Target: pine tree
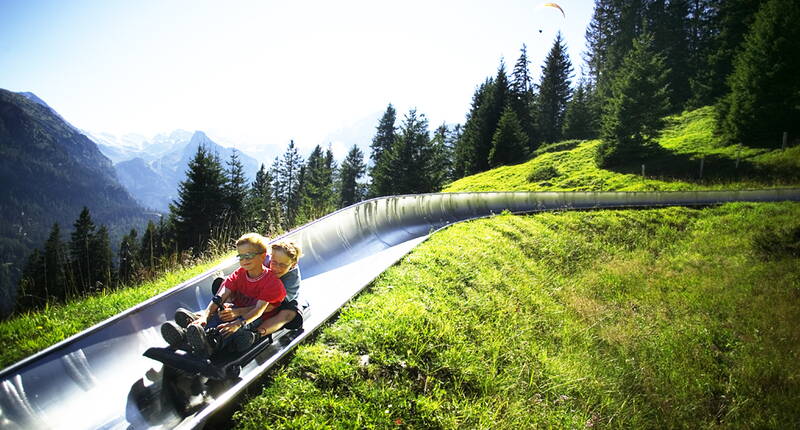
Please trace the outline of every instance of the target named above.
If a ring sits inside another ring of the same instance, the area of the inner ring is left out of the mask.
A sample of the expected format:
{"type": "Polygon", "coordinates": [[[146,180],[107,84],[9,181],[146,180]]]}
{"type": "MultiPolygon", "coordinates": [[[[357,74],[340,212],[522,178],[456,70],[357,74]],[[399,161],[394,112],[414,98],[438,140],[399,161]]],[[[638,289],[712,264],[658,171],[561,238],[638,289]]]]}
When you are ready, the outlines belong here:
{"type": "Polygon", "coordinates": [[[616,72],[621,66],[626,55],[631,49],[633,41],[642,33],[645,22],[646,7],[646,0],[595,0],[595,6],[592,19],[586,32],[587,51],[585,55],[585,61],[588,66],[589,82],[596,93],[597,101],[601,102],[611,97],[611,87],[616,78],[616,72]]]}
{"type": "Polygon", "coordinates": [[[257,173],[254,181],[251,185],[247,202],[248,223],[257,231],[270,236],[277,234],[280,230],[280,209],[275,200],[274,191],[272,185],[274,181],[272,173],[262,164],[260,169],[257,173]]]}
{"type": "Polygon", "coordinates": [[[140,262],[143,268],[147,269],[150,274],[154,273],[159,264],[160,258],[165,253],[159,232],[159,230],[153,222],[149,221],[147,226],[142,236],[136,260],[140,262]]]}
{"type": "Polygon", "coordinates": [[[460,132],[460,125],[456,125],[452,131],[443,122],[434,132],[431,142],[432,150],[431,171],[433,187],[433,191],[438,191],[446,184],[454,180],[453,170],[454,162],[454,145],[456,138],[460,132]]]}
{"type": "Polygon", "coordinates": [[[332,152],[324,153],[318,144],[309,156],[305,168],[305,177],[303,191],[301,196],[301,222],[307,222],[321,217],[334,210],[334,193],[333,182],[334,164],[332,152]]]}
{"type": "Polygon", "coordinates": [[[506,74],[504,59],[501,58],[491,91],[491,95],[487,104],[486,121],[481,124],[485,127],[481,130],[480,137],[478,144],[477,158],[479,171],[484,171],[489,169],[489,154],[492,148],[493,138],[501,117],[507,106],[511,104],[512,99],[509,80],[506,74]]]}
{"type": "Polygon", "coordinates": [[[489,155],[489,163],[492,168],[504,165],[509,165],[518,163],[525,160],[527,156],[527,138],[514,111],[511,107],[507,107],[500,120],[492,141],[492,148],[489,155]]]}
{"type": "Polygon", "coordinates": [[[552,47],[546,58],[545,63],[542,67],[542,72],[537,103],[538,111],[538,121],[539,133],[543,142],[554,142],[561,139],[565,113],[567,105],[571,97],[571,78],[573,70],[567,54],[564,42],[559,31],[556,37],[552,47]]]}
{"type": "Polygon", "coordinates": [[[390,103],[386,111],[381,119],[377,128],[376,134],[373,138],[371,145],[371,165],[369,169],[370,178],[369,193],[372,197],[392,194],[391,190],[392,186],[392,173],[390,169],[393,144],[397,140],[396,111],[390,103]]]}
{"type": "Polygon", "coordinates": [[[17,287],[13,282],[11,270],[12,263],[0,263],[0,318],[6,318],[13,312],[17,302],[17,287]]]}
{"type": "Polygon", "coordinates": [[[666,64],[668,64],[667,79],[671,91],[669,112],[681,112],[691,96],[690,79],[692,73],[689,69],[690,55],[689,43],[691,38],[690,29],[689,4],[685,1],[649,0],[646,12],[646,27],[653,37],[653,50],[663,56],[666,64]]]}
{"type": "Polygon", "coordinates": [[[69,259],[65,244],[62,241],[58,223],[54,223],[49,236],[45,243],[43,256],[45,289],[48,296],[58,300],[62,300],[75,293],[75,287],[69,276],[69,259]]]}
{"type": "Polygon", "coordinates": [[[729,90],[728,79],[734,68],[734,60],[742,45],[746,34],[752,25],[759,8],[764,4],[764,0],[709,0],[709,6],[701,5],[697,8],[709,15],[705,20],[709,28],[706,37],[709,42],[710,48],[704,52],[698,77],[693,80],[694,85],[698,90],[696,105],[701,106],[716,102],[727,94],[729,90]]]}
{"type": "Polygon", "coordinates": [[[395,140],[397,129],[395,125],[396,121],[396,111],[390,102],[380,120],[374,137],[370,146],[371,152],[370,158],[372,168],[378,165],[384,153],[390,150],[395,140]]]}
{"type": "Polygon", "coordinates": [[[123,237],[120,243],[120,248],[118,253],[119,267],[119,278],[121,282],[126,283],[135,279],[140,267],[139,256],[141,253],[139,247],[137,230],[134,227],[127,235],[123,237]]]}
{"type": "Polygon", "coordinates": [[[277,164],[275,172],[275,183],[273,186],[275,190],[277,200],[284,212],[281,215],[283,223],[283,229],[288,230],[295,225],[300,205],[300,197],[301,187],[303,183],[304,169],[304,163],[295,146],[293,140],[291,140],[283,156],[277,164]]]}
{"type": "Polygon", "coordinates": [[[800,137],[800,80],[797,75],[800,67],[800,4],[790,0],[770,0],[761,7],[734,63],[734,70],[729,79],[731,91],[718,106],[718,127],[728,142],[757,146],[774,146],[781,142],[782,132],[788,132],[792,138],[800,137]]]}
{"type": "Polygon", "coordinates": [[[113,253],[111,249],[108,229],[105,225],[101,225],[95,234],[91,237],[90,244],[91,272],[91,283],[89,287],[85,292],[99,291],[116,286],[116,271],[114,267],[113,257],[113,253]]]}
{"type": "Polygon", "coordinates": [[[488,109],[488,105],[492,86],[494,85],[492,79],[488,79],[478,87],[473,95],[470,110],[467,115],[463,132],[460,137],[456,142],[454,152],[454,174],[455,178],[459,178],[479,172],[478,153],[478,148],[481,137],[481,131],[489,127],[483,124],[488,120],[485,113],[488,109]]]}
{"type": "Polygon", "coordinates": [[[434,181],[431,175],[432,149],[428,128],[428,121],[424,114],[417,115],[416,109],[411,109],[405,116],[400,128],[397,140],[394,145],[391,152],[391,170],[394,174],[391,194],[412,194],[429,192],[433,191],[434,181]]]}
{"type": "Polygon", "coordinates": [[[585,81],[581,81],[567,106],[564,120],[563,135],[564,139],[591,139],[597,136],[596,132],[597,124],[596,117],[591,104],[591,96],[590,92],[585,81]]]}
{"type": "Polygon", "coordinates": [[[281,164],[280,157],[276,156],[271,165],[269,171],[272,172],[272,183],[273,199],[275,206],[277,209],[277,220],[278,222],[277,229],[281,231],[285,230],[286,221],[285,219],[286,207],[283,194],[283,182],[280,174],[281,164]]]}
{"type": "Polygon", "coordinates": [[[206,248],[208,239],[214,236],[219,225],[219,220],[225,211],[224,192],[225,177],[223,169],[217,156],[208,152],[206,148],[201,145],[190,162],[186,174],[186,180],[180,183],[178,199],[170,207],[170,211],[173,216],[177,245],[182,250],[193,248],[196,256],[206,248]]]}
{"type": "Polygon", "coordinates": [[[44,304],[48,301],[49,295],[46,286],[44,263],[44,257],[39,249],[34,249],[28,258],[23,268],[22,275],[19,284],[19,293],[17,299],[17,304],[20,309],[27,309],[39,306],[44,304]]]}
{"type": "Polygon", "coordinates": [[[92,269],[91,265],[92,251],[91,252],[92,238],[95,233],[95,226],[87,207],[84,207],[73,225],[74,228],[71,234],[71,240],[69,245],[74,278],[76,282],[76,291],[72,292],[68,295],[76,294],[88,290],[92,285],[92,269]]]}
{"type": "MultiPolygon", "coordinates": [[[[224,199],[226,216],[225,217],[228,221],[228,227],[234,232],[245,230],[245,200],[247,197],[248,188],[243,166],[235,149],[232,153],[225,170],[226,181],[224,187],[224,199]]],[[[233,234],[238,236],[238,233],[233,234]]]]}
{"type": "Polygon", "coordinates": [[[644,149],[652,143],[661,128],[664,116],[669,108],[668,87],[665,67],[663,56],[653,51],[653,38],[649,33],[645,33],[634,41],[633,49],[625,59],[612,86],[612,97],[607,103],[602,120],[602,134],[603,142],[598,153],[598,161],[605,166],[616,164],[625,161],[641,161],[644,149]]]}
{"type": "Polygon", "coordinates": [[[340,192],[339,207],[346,207],[361,201],[364,197],[365,193],[364,185],[359,182],[360,178],[366,173],[366,167],[364,163],[364,153],[354,144],[342,162],[340,169],[340,184],[339,188],[340,192]]]}
{"type": "Polygon", "coordinates": [[[536,131],[535,120],[533,114],[535,107],[535,99],[534,86],[529,71],[528,66],[530,63],[527,56],[527,48],[523,43],[520,56],[514,67],[511,80],[510,87],[511,100],[510,104],[520,122],[522,128],[529,140],[526,144],[526,148],[532,151],[536,146],[536,131]]]}

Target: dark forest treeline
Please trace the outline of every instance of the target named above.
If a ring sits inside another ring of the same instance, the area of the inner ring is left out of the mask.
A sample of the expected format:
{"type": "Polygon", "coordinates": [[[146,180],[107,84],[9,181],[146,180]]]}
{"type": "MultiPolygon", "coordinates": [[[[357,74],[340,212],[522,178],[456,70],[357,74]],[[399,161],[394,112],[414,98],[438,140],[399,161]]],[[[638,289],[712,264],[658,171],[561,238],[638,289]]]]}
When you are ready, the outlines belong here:
{"type": "Polygon", "coordinates": [[[17,300],[17,310],[24,310],[151,278],[178,265],[194,263],[197,258],[228,251],[233,240],[246,231],[258,231],[266,235],[273,236],[339,208],[363,200],[366,189],[362,179],[366,171],[363,152],[354,145],[340,166],[336,166],[331,150],[324,151],[318,145],[305,161],[300,155],[291,141],[283,157],[276,158],[269,171],[263,164],[253,183],[248,183],[243,172],[243,167],[236,153],[223,163],[216,154],[200,146],[188,166],[186,179],[179,185],[179,196],[170,207],[169,213],[157,224],[151,221],[141,234],[135,228],[122,238],[116,259],[111,250],[107,227],[95,225],[86,207],[74,223],[69,242],[62,239],[60,226],[55,223],[42,250],[35,250],[29,257],[24,269],[17,300]]]}
{"type": "Polygon", "coordinates": [[[778,146],[785,131],[790,142],[800,137],[800,63],[800,3],[790,0],[636,0],[596,0],[594,14],[586,32],[588,50],[584,56],[584,73],[577,77],[560,33],[542,64],[539,82],[533,82],[525,45],[509,73],[502,59],[495,75],[477,85],[464,124],[438,126],[432,133],[426,116],[411,108],[400,121],[394,106],[390,103],[376,127],[368,158],[355,144],[339,166],[330,151],[317,146],[305,160],[292,142],[270,167],[262,166],[252,184],[246,181],[236,154],[224,162],[200,146],[168,215],[157,225],[151,222],[142,233],[132,230],[123,238],[117,258],[112,258],[105,227],[95,228],[87,210],[76,220],[70,242],[62,242],[59,225],[54,225],[45,247],[29,257],[18,303],[25,308],[145,278],[194,257],[229,248],[231,241],[247,230],[272,236],[369,197],[438,191],[450,181],[503,165],[522,163],[542,145],[567,139],[602,138],[597,162],[605,166],[644,162],[654,149],[653,142],[666,115],[701,106],[715,105],[717,114],[717,131],[726,143],[753,146],[778,146]]]}
{"type": "Polygon", "coordinates": [[[575,83],[574,69],[559,33],[543,63],[539,83],[531,82],[525,45],[509,76],[502,60],[495,76],[487,78],[475,91],[462,133],[454,145],[454,174],[457,178],[477,173],[499,165],[523,162],[538,146],[565,139],[603,138],[598,161],[605,166],[642,161],[649,154],[653,140],[662,127],[663,116],[707,105],[715,105],[717,113],[717,132],[725,143],[752,146],[779,146],[785,131],[789,142],[800,138],[800,80],[796,77],[800,64],[800,3],[790,0],[596,0],[594,14],[586,32],[588,50],[584,54],[584,72],[575,83]]]}

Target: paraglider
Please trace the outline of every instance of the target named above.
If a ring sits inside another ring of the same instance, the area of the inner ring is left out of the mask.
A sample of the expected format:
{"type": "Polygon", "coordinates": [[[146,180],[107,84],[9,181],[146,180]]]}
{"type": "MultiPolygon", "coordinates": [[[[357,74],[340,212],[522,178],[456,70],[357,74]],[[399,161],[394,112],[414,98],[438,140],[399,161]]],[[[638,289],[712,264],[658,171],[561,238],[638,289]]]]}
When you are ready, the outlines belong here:
{"type": "MultiPolygon", "coordinates": [[[[544,3],[539,6],[543,8],[548,7],[558,9],[562,15],[562,18],[566,18],[564,10],[557,3],[547,2],[549,3],[544,3]]],[[[543,31],[540,27],[539,31],[540,35],[543,31]]]]}
{"type": "Polygon", "coordinates": [[[545,3],[541,6],[544,7],[550,7],[558,9],[561,13],[563,18],[565,18],[565,13],[564,11],[558,4],[554,3],[545,3]]]}

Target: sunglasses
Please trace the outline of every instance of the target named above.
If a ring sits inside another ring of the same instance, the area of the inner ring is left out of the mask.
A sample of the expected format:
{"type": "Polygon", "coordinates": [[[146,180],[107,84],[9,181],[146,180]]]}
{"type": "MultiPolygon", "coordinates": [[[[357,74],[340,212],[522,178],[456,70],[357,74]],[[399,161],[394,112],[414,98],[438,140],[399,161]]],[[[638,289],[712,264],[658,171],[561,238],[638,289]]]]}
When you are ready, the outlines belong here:
{"type": "Polygon", "coordinates": [[[251,253],[237,254],[236,257],[240,260],[247,259],[251,259],[263,253],[259,252],[257,253],[251,253]]]}

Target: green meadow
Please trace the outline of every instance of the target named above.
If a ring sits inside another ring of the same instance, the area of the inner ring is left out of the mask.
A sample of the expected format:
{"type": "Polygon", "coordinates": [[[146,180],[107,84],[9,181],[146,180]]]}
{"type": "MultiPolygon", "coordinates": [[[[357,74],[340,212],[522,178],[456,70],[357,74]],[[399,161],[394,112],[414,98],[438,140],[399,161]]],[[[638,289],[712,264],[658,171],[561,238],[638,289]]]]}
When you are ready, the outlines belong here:
{"type": "Polygon", "coordinates": [[[367,291],[342,309],[337,321],[324,328],[314,342],[300,346],[292,358],[269,376],[262,393],[249,399],[234,417],[239,428],[455,428],[496,429],[547,428],[797,428],[800,424],[800,312],[800,203],[742,204],[738,203],[703,209],[680,208],[549,213],[527,216],[502,215],[455,225],[437,233],[377,279],[367,291]]]}
{"type": "Polygon", "coordinates": [[[753,148],[737,145],[723,146],[713,132],[713,107],[706,107],[667,118],[666,126],[654,147],[647,154],[644,163],[638,162],[609,169],[598,168],[595,159],[600,140],[559,142],[539,148],[529,161],[515,165],[501,167],[457,180],[446,187],[444,192],[515,191],[671,191],[713,189],[743,189],[800,186],[800,145],[782,149],[778,138],[773,149],[753,148]]]}

